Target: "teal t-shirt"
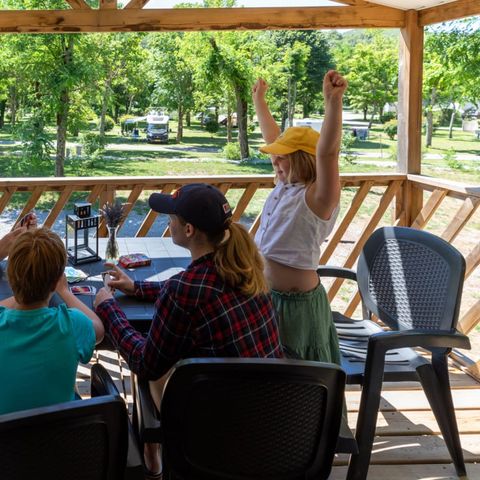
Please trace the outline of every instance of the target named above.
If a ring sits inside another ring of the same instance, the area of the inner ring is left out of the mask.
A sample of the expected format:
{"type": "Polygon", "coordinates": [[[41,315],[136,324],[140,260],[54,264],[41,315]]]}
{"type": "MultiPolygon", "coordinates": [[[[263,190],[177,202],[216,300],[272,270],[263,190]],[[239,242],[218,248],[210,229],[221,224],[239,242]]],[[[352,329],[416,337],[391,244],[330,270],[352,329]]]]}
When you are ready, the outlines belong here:
{"type": "Polygon", "coordinates": [[[15,310],[0,306],[0,414],[55,404],[73,400],[77,367],[79,362],[86,363],[90,360],[95,344],[95,333],[92,322],[87,316],[78,310],[69,308],[63,304],[57,307],[48,307],[32,310],[15,310]]]}

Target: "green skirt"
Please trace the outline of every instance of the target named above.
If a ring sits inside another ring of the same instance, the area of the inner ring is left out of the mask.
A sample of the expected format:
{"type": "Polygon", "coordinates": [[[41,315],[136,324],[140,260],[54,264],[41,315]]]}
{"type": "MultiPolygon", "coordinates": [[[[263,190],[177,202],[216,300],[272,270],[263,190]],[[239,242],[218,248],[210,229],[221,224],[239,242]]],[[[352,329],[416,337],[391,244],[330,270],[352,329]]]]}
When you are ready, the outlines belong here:
{"type": "Polygon", "coordinates": [[[307,292],[280,292],[275,290],[271,291],[273,303],[278,315],[281,342],[303,359],[340,364],[340,354],[337,334],[333,321],[330,305],[323,285],[321,283],[314,289],[307,292]]]}

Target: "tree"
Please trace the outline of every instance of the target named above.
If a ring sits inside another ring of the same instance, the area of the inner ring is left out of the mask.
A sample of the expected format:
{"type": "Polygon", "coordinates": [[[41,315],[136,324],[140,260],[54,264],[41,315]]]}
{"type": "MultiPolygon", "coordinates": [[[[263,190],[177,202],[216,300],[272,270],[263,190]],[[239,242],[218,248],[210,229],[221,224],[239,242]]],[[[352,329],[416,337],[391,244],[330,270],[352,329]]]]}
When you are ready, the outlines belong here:
{"type": "Polygon", "coordinates": [[[339,69],[346,73],[349,81],[349,88],[347,92],[347,98],[351,106],[363,112],[365,121],[369,112],[371,112],[370,125],[376,114],[381,115],[385,104],[396,101],[398,86],[398,42],[390,37],[386,37],[380,32],[369,33],[370,41],[362,41],[352,46],[344,46],[336,51],[336,58],[338,59],[339,69]]]}
{"type": "Polygon", "coordinates": [[[188,48],[188,43],[193,39],[190,35],[182,33],[163,33],[149,36],[148,46],[152,53],[152,67],[155,74],[155,88],[153,97],[158,105],[177,110],[178,115],[177,142],[183,141],[183,121],[186,112],[191,110],[195,101],[193,95],[194,89],[194,70],[188,48]]]}

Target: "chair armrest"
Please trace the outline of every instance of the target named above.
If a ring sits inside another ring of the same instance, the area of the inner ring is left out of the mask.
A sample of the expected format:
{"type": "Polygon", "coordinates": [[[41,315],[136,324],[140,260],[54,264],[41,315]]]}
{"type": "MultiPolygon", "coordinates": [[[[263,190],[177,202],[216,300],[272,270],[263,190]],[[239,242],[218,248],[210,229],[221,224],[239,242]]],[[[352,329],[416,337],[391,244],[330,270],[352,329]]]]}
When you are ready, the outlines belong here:
{"type": "Polygon", "coordinates": [[[101,364],[97,363],[91,366],[91,397],[95,397],[107,395],[121,396],[112,378],[106,369],[101,365],[101,364]]]}
{"type": "Polygon", "coordinates": [[[351,269],[341,267],[331,266],[320,266],[317,270],[317,274],[321,277],[335,277],[348,279],[352,280],[357,281],[357,276],[355,271],[351,269]]]}
{"type": "MultiPolygon", "coordinates": [[[[128,421],[128,449],[127,454],[126,467],[123,480],[140,480],[144,478],[144,473],[142,457],[136,441],[132,426],[130,421],[128,421]]],[[[91,366],[91,397],[95,397],[107,395],[114,395],[120,397],[120,394],[113,380],[107,370],[101,364],[97,363],[91,366]]]]}
{"type": "Polygon", "coordinates": [[[161,426],[157,414],[157,410],[150,392],[149,384],[148,380],[140,379],[136,375],[132,375],[132,380],[134,383],[135,398],[134,399],[134,407],[136,415],[137,423],[134,428],[138,429],[137,430],[138,437],[142,443],[161,443],[162,439],[161,426]]]}
{"type": "Polygon", "coordinates": [[[408,331],[387,331],[374,334],[369,337],[369,348],[382,349],[386,351],[395,348],[413,347],[432,348],[457,348],[470,349],[471,347],[469,338],[457,331],[451,333],[443,331],[430,332],[408,331]]]}

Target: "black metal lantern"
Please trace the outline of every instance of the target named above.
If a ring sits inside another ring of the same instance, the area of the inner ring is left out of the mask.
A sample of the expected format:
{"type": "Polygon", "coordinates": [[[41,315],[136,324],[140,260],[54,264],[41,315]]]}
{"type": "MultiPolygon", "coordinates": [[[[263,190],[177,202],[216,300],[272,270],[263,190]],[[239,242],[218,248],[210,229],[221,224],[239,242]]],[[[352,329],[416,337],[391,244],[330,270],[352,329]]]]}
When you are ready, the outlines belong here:
{"type": "Polygon", "coordinates": [[[101,259],[98,254],[98,232],[100,215],[91,215],[91,205],[84,202],[79,202],[74,204],[74,208],[75,214],[66,216],[66,247],[70,263],[75,265],[93,262],[97,261],[101,259]]]}

